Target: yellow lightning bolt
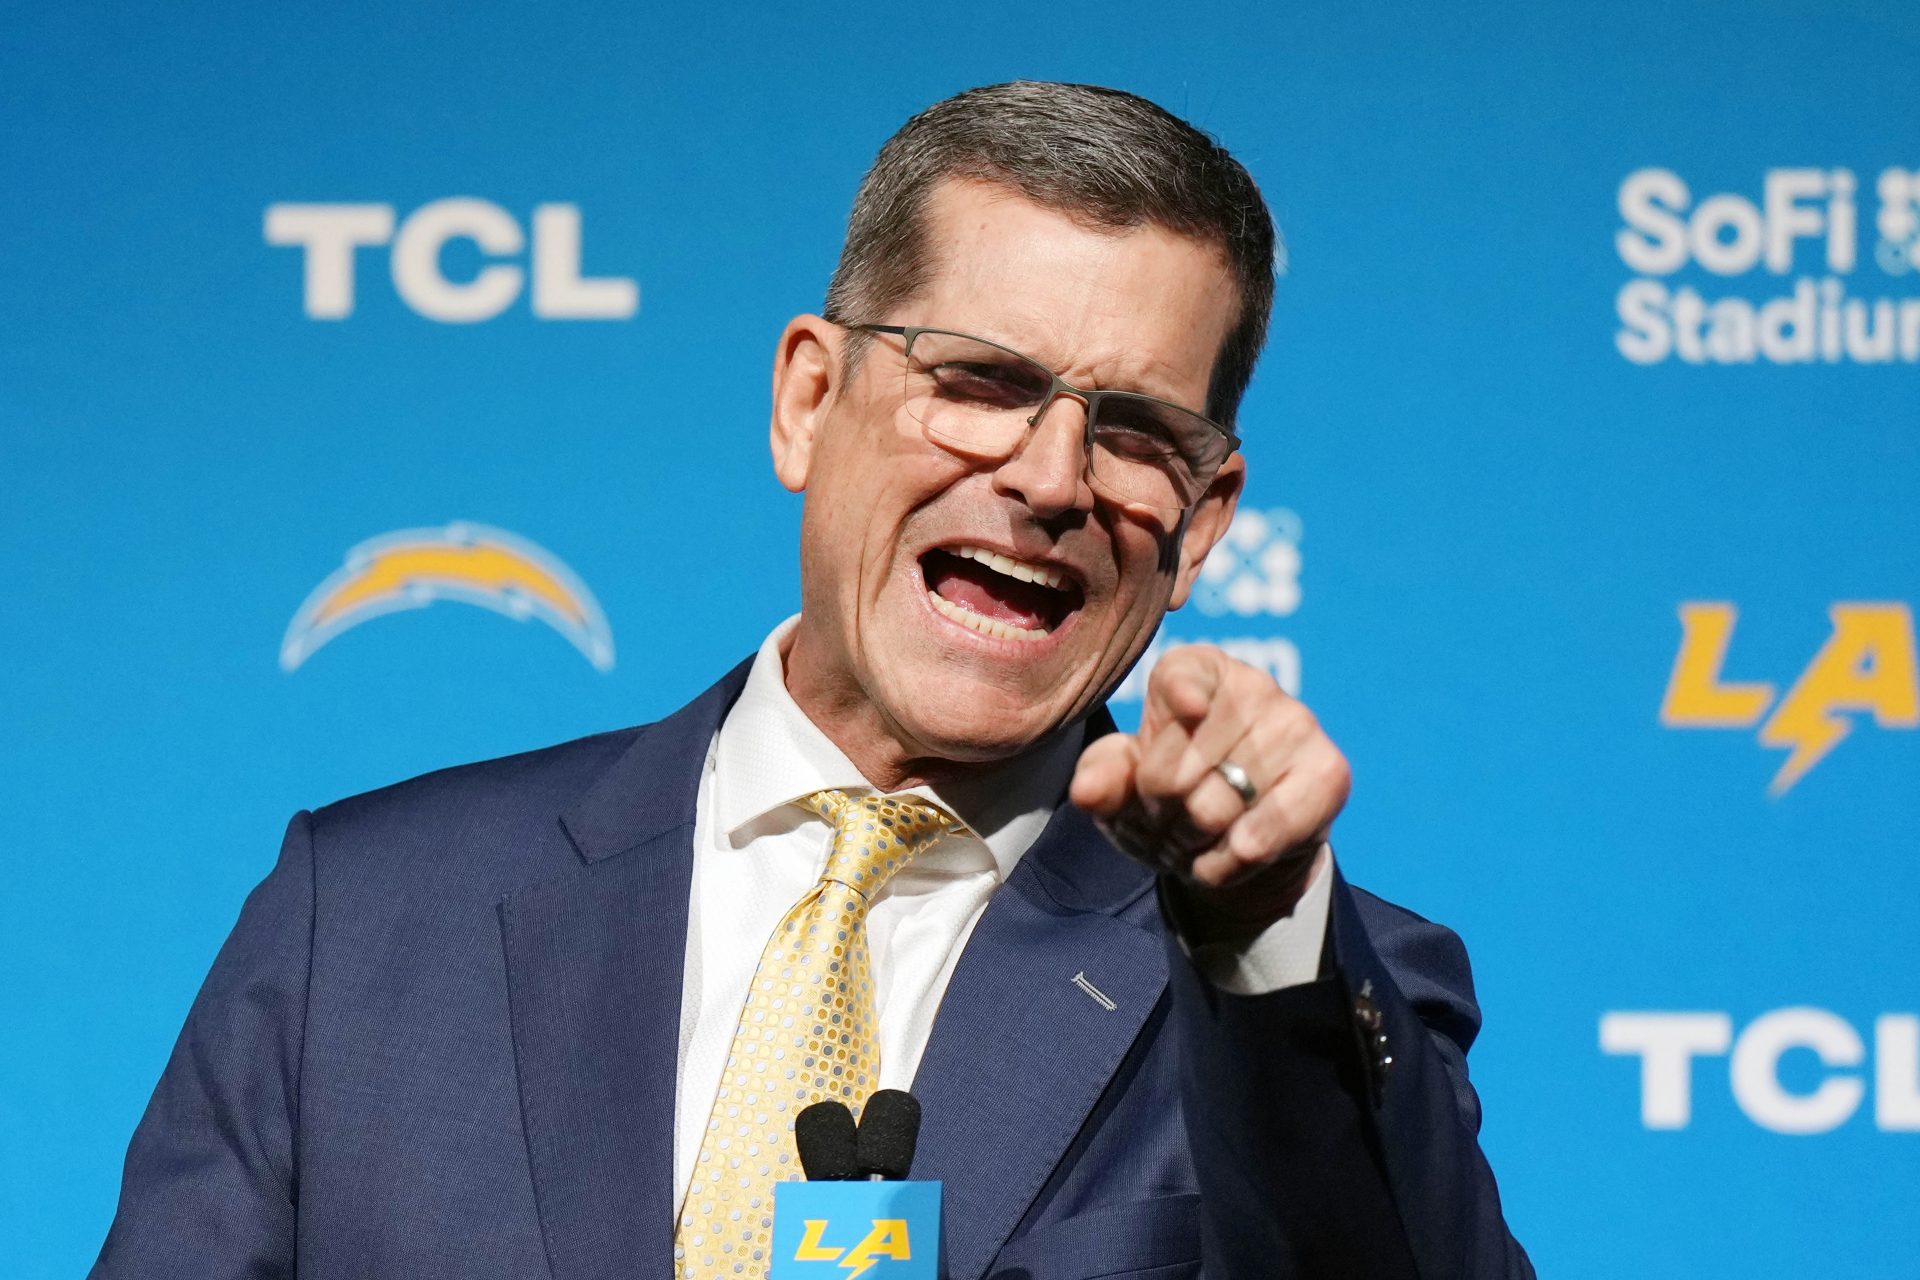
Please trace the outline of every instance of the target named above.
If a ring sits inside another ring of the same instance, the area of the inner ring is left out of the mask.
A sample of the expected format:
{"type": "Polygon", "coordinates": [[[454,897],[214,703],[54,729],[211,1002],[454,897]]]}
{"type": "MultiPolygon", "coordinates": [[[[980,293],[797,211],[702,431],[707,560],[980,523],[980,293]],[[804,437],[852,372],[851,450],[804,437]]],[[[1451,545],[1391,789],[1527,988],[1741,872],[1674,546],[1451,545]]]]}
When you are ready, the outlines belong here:
{"type": "Polygon", "coordinates": [[[883,1257],[906,1261],[911,1255],[907,1223],[905,1219],[876,1219],[870,1232],[861,1242],[848,1252],[838,1265],[850,1271],[847,1280],[856,1280],[881,1261],[883,1257]]]}
{"type": "MultiPolygon", "coordinates": [[[[1791,747],[1790,754],[1769,784],[1769,795],[1778,799],[1852,731],[1851,721],[1830,713],[1829,705],[1817,691],[1809,690],[1808,695],[1796,700],[1791,693],[1762,728],[1759,741],[1767,747],[1791,747]]],[[[1795,692],[1806,686],[1804,679],[1795,692]]]]}
{"type": "Polygon", "coordinates": [[[1911,612],[1902,604],[1837,603],[1829,609],[1833,633],[1763,726],[1759,735],[1762,745],[1792,749],[1768,788],[1771,796],[1782,796],[1853,730],[1852,722],[1835,711],[1872,711],[1882,727],[1910,727],[1920,723],[1920,683],[1916,682],[1915,648],[1911,612]]]}
{"type": "Polygon", "coordinates": [[[423,545],[389,548],[377,553],[353,580],[345,584],[321,606],[313,621],[320,626],[374,599],[392,596],[414,584],[439,586],[458,584],[497,593],[515,587],[541,600],[576,624],[583,620],[583,610],[571,591],[537,564],[509,548],[483,542],[469,546],[423,545]]]}

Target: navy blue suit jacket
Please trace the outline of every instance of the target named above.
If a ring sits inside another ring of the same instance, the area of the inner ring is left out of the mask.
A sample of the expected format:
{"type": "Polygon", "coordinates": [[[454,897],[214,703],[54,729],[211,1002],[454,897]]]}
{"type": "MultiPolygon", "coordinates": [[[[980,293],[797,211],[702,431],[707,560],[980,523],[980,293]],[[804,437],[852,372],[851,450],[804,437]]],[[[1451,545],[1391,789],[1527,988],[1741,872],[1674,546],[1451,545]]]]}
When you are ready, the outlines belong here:
{"type": "MultiPolygon", "coordinates": [[[[202,989],[128,1153],[119,1208],[93,1274],[101,1280],[250,1277],[551,1277],[555,1280],[670,1277],[674,1221],[672,1147],[678,1021],[696,792],[709,741],[744,680],[745,664],[686,708],[659,723],[438,773],[295,816],[274,871],[254,890],[202,989]]],[[[1493,1179],[1477,1146],[1478,1110],[1463,1056],[1479,1025],[1465,954],[1453,934],[1340,883],[1334,893],[1325,980],[1261,997],[1224,995],[1198,976],[1163,923],[1150,875],[1112,849],[1082,813],[1064,804],[983,915],[951,980],[914,1085],[926,1114],[913,1176],[946,1183],[946,1270],[953,1280],[1531,1275],[1503,1223],[1493,1179]],[[1110,1010],[1073,982],[1078,973],[1110,998],[1110,1010]]]]}

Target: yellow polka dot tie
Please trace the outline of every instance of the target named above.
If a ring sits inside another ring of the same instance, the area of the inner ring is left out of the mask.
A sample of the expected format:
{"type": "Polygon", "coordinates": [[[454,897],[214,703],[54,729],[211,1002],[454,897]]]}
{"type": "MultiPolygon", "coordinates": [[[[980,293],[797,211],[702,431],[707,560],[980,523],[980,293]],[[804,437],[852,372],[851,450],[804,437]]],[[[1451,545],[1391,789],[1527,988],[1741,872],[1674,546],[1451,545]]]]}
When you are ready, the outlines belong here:
{"type": "Polygon", "coordinates": [[[779,922],[761,955],[730,1051],[676,1228],[675,1275],[683,1280],[757,1280],[768,1275],[775,1182],[802,1177],[792,1132],[795,1116],[813,1102],[839,1098],[856,1111],[878,1085],[879,1054],[866,925],[869,901],[914,852],[960,824],[936,806],[913,797],[862,796],[826,789],[796,802],[834,825],[831,850],[821,879],[779,922]]]}

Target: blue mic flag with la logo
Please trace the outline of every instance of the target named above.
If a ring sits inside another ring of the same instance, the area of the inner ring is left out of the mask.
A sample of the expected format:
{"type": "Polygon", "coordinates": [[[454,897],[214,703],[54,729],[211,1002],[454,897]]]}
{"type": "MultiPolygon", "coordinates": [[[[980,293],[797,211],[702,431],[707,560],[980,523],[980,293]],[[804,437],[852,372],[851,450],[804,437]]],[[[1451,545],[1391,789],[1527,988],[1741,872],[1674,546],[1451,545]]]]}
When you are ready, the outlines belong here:
{"type": "Polygon", "coordinates": [[[937,1182],[887,1181],[795,1181],[776,1184],[771,1280],[937,1280],[941,1229],[941,1184],[937,1182]]]}

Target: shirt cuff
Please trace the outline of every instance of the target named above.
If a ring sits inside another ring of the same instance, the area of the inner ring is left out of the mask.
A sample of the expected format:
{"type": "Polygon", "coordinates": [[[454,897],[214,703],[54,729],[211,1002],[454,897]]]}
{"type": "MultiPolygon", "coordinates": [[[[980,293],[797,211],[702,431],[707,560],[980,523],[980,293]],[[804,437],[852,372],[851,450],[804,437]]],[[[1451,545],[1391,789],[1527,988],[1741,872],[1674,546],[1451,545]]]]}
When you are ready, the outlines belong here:
{"type": "Polygon", "coordinates": [[[1315,856],[1315,865],[1308,884],[1291,914],[1272,923],[1248,942],[1189,945],[1183,936],[1178,940],[1202,976],[1216,987],[1233,995],[1260,995],[1315,981],[1320,977],[1321,958],[1329,917],[1333,878],[1333,856],[1331,845],[1324,842],[1315,856]]]}

